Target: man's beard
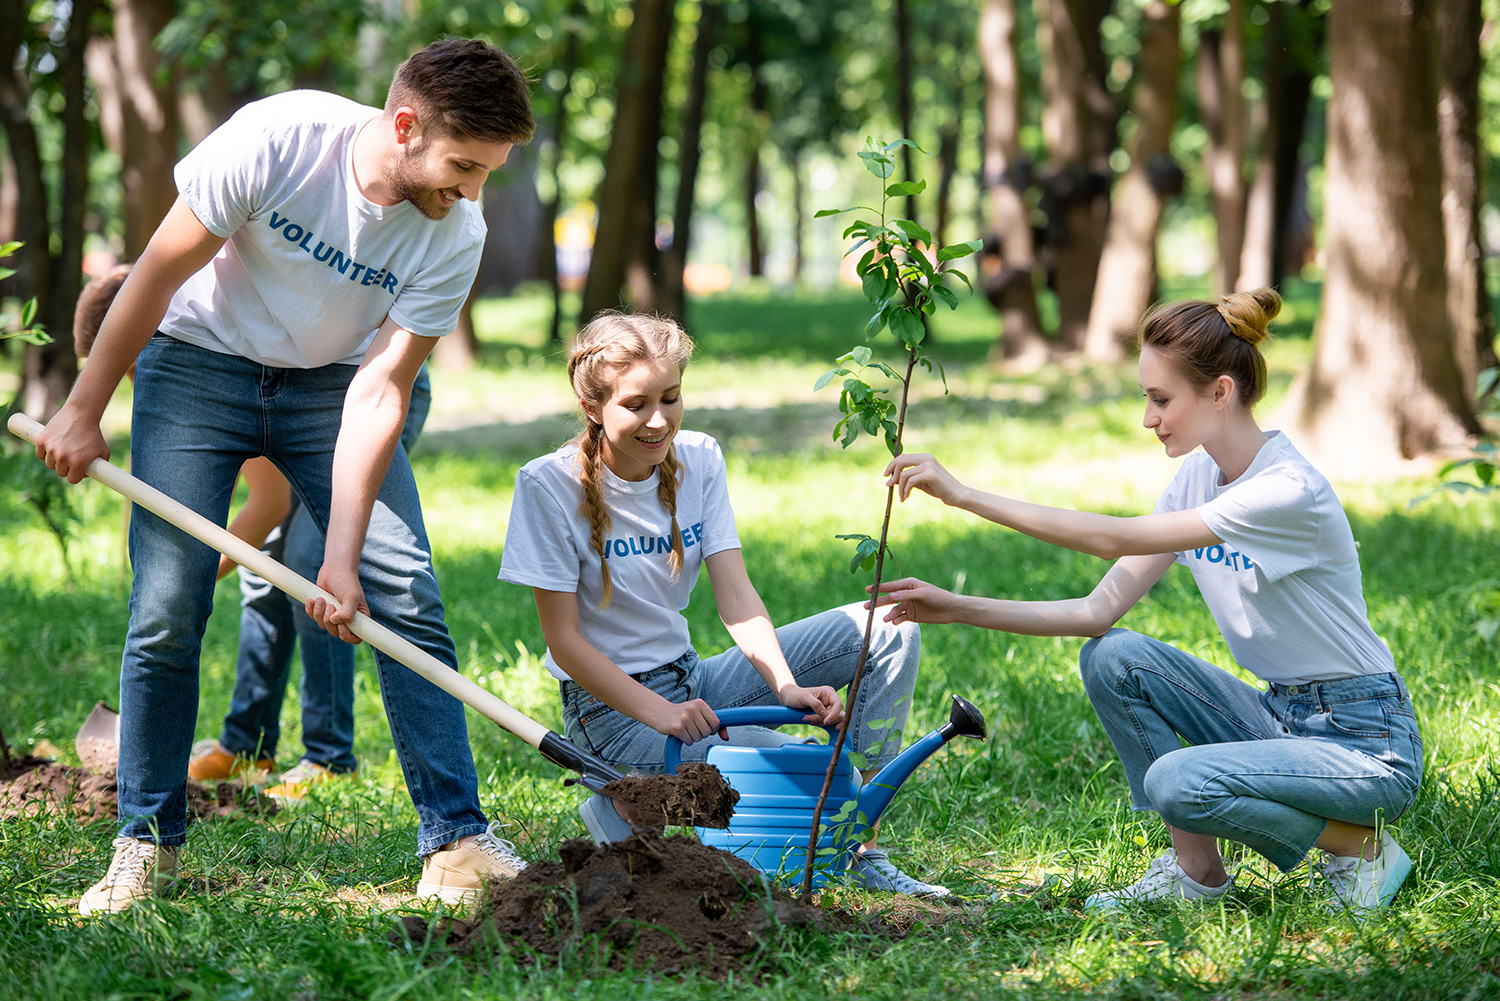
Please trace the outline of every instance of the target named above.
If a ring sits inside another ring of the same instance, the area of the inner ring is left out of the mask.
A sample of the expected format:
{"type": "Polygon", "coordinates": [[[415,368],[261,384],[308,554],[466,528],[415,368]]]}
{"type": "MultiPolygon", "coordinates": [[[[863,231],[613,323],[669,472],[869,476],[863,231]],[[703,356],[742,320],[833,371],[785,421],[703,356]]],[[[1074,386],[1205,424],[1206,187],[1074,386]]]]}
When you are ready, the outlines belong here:
{"type": "Polygon", "coordinates": [[[414,148],[415,144],[408,144],[401,159],[387,169],[387,179],[398,197],[411,203],[428,219],[439,220],[445,218],[451,207],[442,203],[437,190],[429,185],[427,171],[419,164],[419,150],[414,148]]]}

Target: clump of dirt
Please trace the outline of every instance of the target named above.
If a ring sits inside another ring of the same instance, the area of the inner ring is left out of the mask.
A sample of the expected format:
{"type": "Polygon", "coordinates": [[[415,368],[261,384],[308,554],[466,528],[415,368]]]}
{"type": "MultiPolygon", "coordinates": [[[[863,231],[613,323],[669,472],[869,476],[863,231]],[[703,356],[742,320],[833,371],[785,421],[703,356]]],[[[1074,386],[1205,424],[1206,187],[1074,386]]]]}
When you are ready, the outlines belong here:
{"type": "Polygon", "coordinates": [[[679,765],[675,775],[629,775],[609,783],[601,790],[603,794],[634,806],[641,811],[644,827],[659,828],[667,824],[727,828],[740,795],[722,777],[716,766],[705,763],[686,762],[679,765]]]}
{"type": "MultiPolygon", "coordinates": [[[[9,766],[0,768],[0,819],[37,815],[44,812],[65,812],[85,823],[118,817],[118,805],[115,769],[75,768],[32,756],[12,760],[9,766]]],[[[187,786],[189,820],[246,813],[270,816],[278,812],[279,805],[250,784],[239,780],[221,782],[211,789],[189,779],[187,786]]]]}
{"type": "Polygon", "coordinates": [[[66,766],[32,756],[13,761],[0,775],[0,818],[35,816],[44,812],[68,812],[84,823],[115,817],[118,813],[115,771],[98,772],[66,766]]]}
{"type": "Polygon", "coordinates": [[[770,883],[745,861],[686,836],[669,837],[639,830],[623,841],[597,846],[586,839],[574,839],[560,845],[560,861],[532,862],[516,879],[491,882],[476,915],[470,919],[443,919],[431,925],[419,917],[408,917],[390,937],[393,946],[439,938],[456,954],[471,956],[496,943],[512,943],[549,957],[569,953],[616,970],[631,968],[669,975],[690,968],[720,980],[732,972],[753,974],[756,952],[784,928],[810,927],[827,931],[854,927],[853,918],[806,903],[770,883]]]}

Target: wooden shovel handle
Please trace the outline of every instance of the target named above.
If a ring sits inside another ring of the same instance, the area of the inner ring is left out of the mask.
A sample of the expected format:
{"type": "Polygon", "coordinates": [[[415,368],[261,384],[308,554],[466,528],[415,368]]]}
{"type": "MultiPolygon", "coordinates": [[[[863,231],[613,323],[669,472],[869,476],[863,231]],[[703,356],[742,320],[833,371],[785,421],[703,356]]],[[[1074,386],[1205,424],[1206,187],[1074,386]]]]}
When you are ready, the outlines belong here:
{"type": "MultiPolygon", "coordinates": [[[[302,603],[318,596],[337,608],[337,603],[330,594],[213,522],[165,494],[99,457],[86,467],[89,476],[251,570],[302,603]]],[[[361,613],[356,613],[350,631],[532,746],[540,749],[550,731],[393,631],[361,613]]],[[[34,445],[44,426],[19,412],[9,417],[8,429],[18,437],[34,445]]]]}

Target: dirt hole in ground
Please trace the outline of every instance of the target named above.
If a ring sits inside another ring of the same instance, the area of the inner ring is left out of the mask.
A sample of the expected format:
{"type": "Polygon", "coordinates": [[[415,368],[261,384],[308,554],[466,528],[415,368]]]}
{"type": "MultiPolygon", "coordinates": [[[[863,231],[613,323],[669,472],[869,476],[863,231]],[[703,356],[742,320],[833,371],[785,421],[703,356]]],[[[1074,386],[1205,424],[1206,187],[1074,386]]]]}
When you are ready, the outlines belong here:
{"type": "MultiPolygon", "coordinates": [[[[34,816],[44,813],[66,813],[84,823],[115,818],[119,814],[115,768],[72,767],[33,756],[25,756],[0,765],[0,819],[34,816]]],[[[245,813],[269,817],[279,811],[278,803],[256,790],[255,785],[239,780],[221,782],[211,788],[189,779],[187,786],[189,820],[245,813]]],[[[90,759],[97,764],[108,763],[96,755],[90,759]]]]}
{"type": "Polygon", "coordinates": [[[395,947],[438,941],[460,956],[485,955],[497,946],[515,946],[547,957],[576,956],[588,965],[669,975],[689,968],[720,980],[732,972],[753,977],[769,962],[765,949],[786,929],[865,932],[888,939],[895,934],[890,928],[834,911],[826,911],[766,882],[761,873],[740,858],[702,844],[696,838],[637,831],[624,841],[598,846],[586,839],[573,839],[559,846],[560,861],[534,861],[515,879],[491,883],[473,918],[428,920],[408,916],[390,938],[395,947]]]}

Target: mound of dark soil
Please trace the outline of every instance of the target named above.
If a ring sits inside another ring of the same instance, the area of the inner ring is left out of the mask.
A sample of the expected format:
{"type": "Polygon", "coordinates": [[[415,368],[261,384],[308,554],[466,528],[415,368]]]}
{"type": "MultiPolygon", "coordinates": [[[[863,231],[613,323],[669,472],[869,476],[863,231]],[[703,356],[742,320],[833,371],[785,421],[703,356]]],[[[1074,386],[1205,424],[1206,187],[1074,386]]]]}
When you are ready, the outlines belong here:
{"type": "Polygon", "coordinates": [[[671,975],[689,967],[719,979],[732,971],[753,972],[756,952],[783,928],[812,926],[830,931],[850,923],[846,916],[822,910],[766,883],[760,873],[743,860],[686,836],[668,837],[639,830],[625,841],[597,847],[585,838],[565,842],[559,849],[561,861],[532,862],[516,879],[492,883],[473,919],[443,919],[431,926],[422,918],[408,917],[390,939],[397,947],[439,936],[458,955],[473,955],[489,943],[520,945],[548,957],[567,952],[616,970],[629,968],[671,975]]]}
{"type": "MultiPolygon", "coordinates": [[[[46,812],[66,812],[84,823],[117,817],[118,805],[115,771],[72,767],[30,756],[13,760],[8,767],[0,768],[0,819],[37,815],[46,812]]],[[[269,816],[278,812],[278,804],[241,780],[222,782],[212,789],[190,780],[187,787],[189,820],[215,816],[227,816],[243,812],[269,816]]]]}
{"type": "Polygon", "coordinates": [[[739,796],[713,764],[687,762],[679,765],[675,775],[628,775],[605,785],[602,791],[605,795],[632,805],[641,811],[644,826],[658,828],[668,825],[727,828],[739,796]]]}

